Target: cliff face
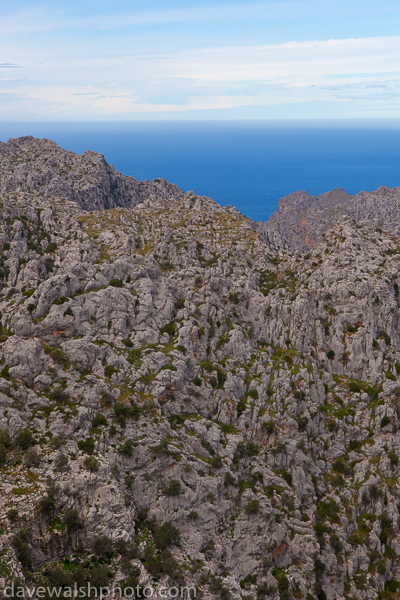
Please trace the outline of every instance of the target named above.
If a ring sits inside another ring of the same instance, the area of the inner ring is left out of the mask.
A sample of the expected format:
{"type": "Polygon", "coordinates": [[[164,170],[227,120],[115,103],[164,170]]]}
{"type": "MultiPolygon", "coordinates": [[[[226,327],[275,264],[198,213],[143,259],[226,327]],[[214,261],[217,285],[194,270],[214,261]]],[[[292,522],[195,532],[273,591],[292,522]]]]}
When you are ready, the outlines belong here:
{"type": "MultiPolygon", "coordinates": [[[[7,176],[2,174],[0,237],[1,256],[0,489],[0,576],[6,584],[15,578],[30,585],[108,584],[197,586],[197,597],[236,599],[395,599],[400,578],[399,477],[400,360],[399,295],[400,244],[397,237],[371,222],[342,217],[304,256],[283,251],[278,254],[255,233],[241,213],[190,193],[168,197],[150,193],[138,206],[85,211],[78,196],[51,194],[46,185],[5,191],[7,176]]],[[[101,197],[102,183],[93,176],[91,185],[101,197]]]]}
{"type": "Polygon", "coordinates": [[[158,198],[175,198],[183,196],[183,192],[176,186],[162,179],[140,182],[131,177],[123,175],[112,168],[100,154],[88,150],[81,156],[61,148],[54,142],[46,139],[41,140],[29,136],[11,140],[5,144],[0,142],[0,193],[21,192],[29,192],[36,198],[47,198],[58,197],[74,201],[82,208],[86,210],[106,209],[120,206],[133,207],[151,195],[158,198]]]}
{"type": "Polygon", "coordinates": [[[317,243],[321,235],[333,227],[341,217],[347,216],[357,221],[368,219],[394,233],[400,236],[400,188],[387,188],[383,186],[372,192],[363,191],[354,196],[349,195],[342,189],[336,189],[318,196],[311,196],[303,191],[296,192],[279,200],[279,208],[271,216],[268,222],[251,223],[263,240],[267,242],[271,249],[277,251],[281,249],[306,252],[317,243]]]}

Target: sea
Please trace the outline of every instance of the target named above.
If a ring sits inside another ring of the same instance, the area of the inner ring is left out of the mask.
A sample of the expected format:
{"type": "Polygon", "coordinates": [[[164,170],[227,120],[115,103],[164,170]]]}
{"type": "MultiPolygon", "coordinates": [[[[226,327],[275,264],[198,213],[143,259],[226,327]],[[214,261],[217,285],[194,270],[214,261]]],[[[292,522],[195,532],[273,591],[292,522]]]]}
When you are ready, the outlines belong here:
{"type": "Polygon", "coordinates": [[[371,191],[382,185],[390,187],[400,187],[400,119],[356,120],[218,121],[165,121],[93,122],[0,123],[0,140],[5,142],[9,139],[27,135],[54,140],[62,147],[80,154],[88,150],[99,151],[116,170],[140,180],[162,178],[176,184],[184,191],[193,190],[196,194],[209,196],[222,205],[233,205],[245,215],[265,222],[278,207],[278,199],[299,189],[315,195],[337,188],[343,188],[352,195],[362,190],[371,191]]]}

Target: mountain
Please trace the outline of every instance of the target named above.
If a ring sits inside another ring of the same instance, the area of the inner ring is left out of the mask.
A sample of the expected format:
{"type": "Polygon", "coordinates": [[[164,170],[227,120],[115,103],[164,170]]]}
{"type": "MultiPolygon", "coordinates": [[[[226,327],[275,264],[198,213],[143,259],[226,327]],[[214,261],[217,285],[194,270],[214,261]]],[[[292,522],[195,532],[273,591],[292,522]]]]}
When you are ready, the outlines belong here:
{"type": "Polygon", "coordinates": [[[105,209],[117,207],[133,207],[151,195],[157,198],[175,198],[183,196],[183,192],[176,186],[162,179],[139,182],[132,177],[123,175],[112,168],[100,154],[90,151],[85,152],[81,156],[61,148],[55,142],[45,139],[41,140],[28,136],[16,139],[11,139],[5,144],[0,141],[0,192],[6,194],[14,192],[27,192],[36,197],[48,199],[54,197],[63,198],[74,201],[82,208],[86,210],[105,209]]]}
{"type": "MultiPolygon", "coordinates": [[[[400,487],[399,482],[400,354],[399,297],[400,243],[392,228],[343,215],[320,232],[306,255],[286,249],[258,234],[238,211],[165,183],[141,183],[116,173],[99,155],[66,153],[50,142],[23,138],[1,147],[0,308],[1,313],[0,364],[0,586],[74,586],[138,587],[139,598],[146,587],[195,587],[196,597],[231,600],[395,599],[400,588],[400,487]],[[130,193],[111,196],[109,181],[125,182],[130,193]],[[89,194],[85,195],[85,177],[78,175],[93,158],[89,194]],[[39,177],[48,151],[52,157],[44,180],[39,177]],[[10,156],[25,158],[16,167],[10,156]]],[[[301,193],[294,195],[299,210],[309,210],[309,200],[301,193]]],[[[346,201],[343,192],[334,192],[332,204],[346,201]]],[[[313,210],[325,210],[321,196],[313,210]]],[[[386,196],[377,191],[374,202],[386,196]]]]}
{"type": "Polygon", "coordinates": [[[295,251],[306,252],[315,245],[322,235],[336,224],[341,217],[347,216],[357,221],[369,219],[379,226],[400,235],[400,188],[388,188],[383,186],[372,192],[363,191],[353,196],[349,195],[342,189],[336,189],[318,196],[311,196],[303,191],[298,191],[280,199],[278,210],[273,213],[267,222],[252,222],[253,227],[270,247],[277,251],[282,249],[295,251]]]}

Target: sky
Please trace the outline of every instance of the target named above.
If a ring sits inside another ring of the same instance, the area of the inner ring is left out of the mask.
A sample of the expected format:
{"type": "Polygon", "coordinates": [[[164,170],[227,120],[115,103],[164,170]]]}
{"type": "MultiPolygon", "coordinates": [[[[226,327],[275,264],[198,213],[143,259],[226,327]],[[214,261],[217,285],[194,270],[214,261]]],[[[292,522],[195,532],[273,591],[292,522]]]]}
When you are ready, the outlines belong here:
{"type": "Polygon", "coordinates": [[[400,2],[396,0],[281,0],[277,1],[169,0],[69,0],[65,3],[28,0],[0,0],[0,121],[86,121],[166,119],[367,119],[400,117],[400,2]]]}

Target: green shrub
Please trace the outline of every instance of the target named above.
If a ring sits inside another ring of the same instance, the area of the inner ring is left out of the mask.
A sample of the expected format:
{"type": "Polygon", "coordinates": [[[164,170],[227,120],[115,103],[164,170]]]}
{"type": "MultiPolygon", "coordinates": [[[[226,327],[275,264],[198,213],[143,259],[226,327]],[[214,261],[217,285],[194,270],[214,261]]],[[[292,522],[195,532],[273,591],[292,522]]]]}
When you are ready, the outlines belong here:
{"type": "MultiPolygon", "coordinates": [[[[394,579],[391,579],[386,581],[384,587],[385,591],[386,591],[392,594],[396,593],[400,586],[400,582],[394,579]]],[[[398,295],[398,287],[397,290],[397,294],[395,295],[398,295]]]]}
{"type": "Polygon", "coordinates": [[[103,565],[96,565],[90,572],[90,582],[93,587],[98,589],[102,587],[107,587],[110,574],[109,568],[103,565]]]}
{"type": "Polygon", "coordinates": [[[176,496],[181,494],[182,493],[182,489],[181,482],[177,479],[171,479],[169,482],[168,486],[164,488],[163,489],[164,494],[168,495],[169,496],[176,496]]]}
{"type": "Polygon", "coordinates": [[[119,447],[118,451],[119,453],[124,455],[130,457],[133,455],[133,444],[131,440],[127,440],[119,447]]]}
{"type": "Polygon", "coordinates": [[[330,360],[333,360],[335,356],[335,354],[334,350],[330,349],[326,354],[327,354],[327,358],[330,360]]]}
{"type": "Polygon", "coordinates": [[[92,552],[97,556],[104,558],[111,554],[113,549],[112,540],[105,535],[95,537],[92,543],[92,552]]]}
{"type": "Polygon", "coordinates": [[[99,413],[94,419],[92,423],[92,427],[95,428],[97,428],[101,426],[105,426],[107,425],[107,421],[106,417],[102,414],[99,413]]]}
{"type": "Polygon", "coordinates": [[[160,330],[160,334],[162,334],[166,333],[170,336],[174,336],[175,334],[175,326],[174,322],[170,322],[162,327],[160,330]]]}
{"type": "Polygon", "coordinates": [[[289,600],[290,596],[289,593],[290,585],[289,580],[283,568],[276,568],[272,574],[276,578],[278,586],[278,590],[280,595],[281,600],[289,600]]]}
{"type": "Polygon", "coordinates": [[[0,468],[4,466],[6,464],[7,460],[7,451],[6,447],[2,444],[0,444],[0,468]]]}
{"type": "Polygon", "coordinates": [[[110,378],[114,374],[115,370],[115,366],[113,365],[107,365],[104,367],[104,371],[105,377],[110,378]]]}
{"type": "Polygon", "coordinates": [[[146,549],[144,558],[147,569],[153,577],[158,578],[162,575],[167,575],[170,577],[175,577],[180,575],[178,564],[171,552],[168,548],[160,552],[155,553],[153,549],[149,545],[146,549]]]}
{"type": "Polygon", "coordinates": [[[46,253],[52,253],[56,251],[57,247],[56,243],[52,242],[50,242],[47,246],[45,250],[46,253]]]}
{"type": "Polygon", "coordinates": [[[237,405],[237,417],[239,418],[245,410],[247,405],[247,397],[245,396],[243,396],[239,401],[237,405]]]}
{"type": "Polygon", "coordinates": [[[333,470],[338,473],[343,474],[346,476],[351,476],[352,474],[352,470],[350,466],[345,463],[344,463],[342,459],[337,459],[333,464],[333,470]]]}
{"type": "Polygon", "coordinates": [[[61,388],[63,387],[57,387],[49,393],[48,394],[48,398],[56,402],[61,402],[66,401],[68,400],[70,396],[68,392],[66,392],[61,388]]]}
{"type": "Polygon", "coordinates": [[[331,499],[325,501],[320,501],[317,506],[316,517],[316,521],[319,523],[323,523],[327,520],[333,523],[340,523],[339,513],[340,509],[338,505],[335,500],[331,499]]]}
{"type": "Polygon", "coordinates": [[[9,372],[10,367],[7,365],[3,367],[0,372],[1,377],[8,379],[10,377],[9,372]]]}
{"type": "Polygon", "coordinates": [[[381,420],[380,424],[381,428],[383,428],[390,424],[391,420],[390,419],[387,415],[384,415],[381,420]]]}
{"type": "Polygon", "coordinates": [[[180,531],[169,522],[167,522],[162,525],[156,526],[153,532],[153,536],[154,542],[156,546],[159,550],[163,550],[167,547],[171,545],[178,545],[180,542],[180,531]]]}
{"type": "Polygon", "coordinates": [[[269,585],[267,581],[263,581],[258,587],[257,592],[257,599],[265,598],[266,596],[271,597],[273,597],[277,589],[273,586],[269,585]]]}
{"type": "Polygon", "coordinates": [[[28,298],[32,296],[34,294],[35,290],[36,289],[29,289],[27,290],[26,290],[22,293],[24,297],[28,298]]]}
{"type": "Polygon", "coordinates": [[[259,501],[256,499],[252,499],[254,500],[249,500],[245,508],[245,513],[248,515],[253,515],[258,514],[258,513],[260,509],[259,501]]]}
{"type": "Polygon", "coordinates": [[[78,510],[74,509],[68,509],[65,514],[63,522],[66,526],[68,533],[74,533],[83,527],[83,523],[79,516],[78,510]]]}
{"type": "Polygon", "coordinates": [[[266,421],[268,422],[263,422],[262,425],[263,429],[267,432],[266,433],[270,435],[271,434],[275,431],[275,426],[273,422],[274,421],[266,421]]]}
{"type": "Polygon", "coordinates": [[[30,469],[32,467],[38,467],[40,463],[41,459],[40,455],[39,454],[34,448],[31,448],[27,450],[24,461],[25,465],[30,469]]]}
{"type": "Polygon", "coordinates": [[[94,453],[95,443],[94,438],[90,437],[85,440],[82,440],[78,442],[78,447],[79,449],[87,454],[91,455],[94,453]]]}
{"type": "Polygon", "coordinates": [[[379,518],[381,526],[381,532],[379,537],[380,541],[382,544],[386,544],[389,537],[394,532],[392,520],[384,513],[379,518]]]}
{"type": "Polygon", "coordinates": [[[120,288],[123,287],[123,282],[122,280],[117,278],[113,278],[110,282],[109,285],[111,286],[120,288]]]}
{"type": "Polygon", "coordinates": [[[120,403],[117,402],[114,407],[114,411],[120,425],[123,426],[125,425],[125,421],[127,417],[132,417],[137,420],[140,414],[140,409],[137,404],[133,402],[129,405],[120,403]]]}
{"type": "Polygon", "coordinates": [[[384,340],[386,345],[389,346],[391,345],[391,338],[385,331],[381,331],[377,336],[376,340],[384,340]]]}
{"type": "Polygon", "coordinates": [[[361,388],[359,384],[355,382],[350,382],[348,386],[350,391],[354,393],[357,393],[361,392],[361,388]]]}
{"type": "Polygon", "coordinates": [[[62,297],[58,297],[55,301],[54,299],[54,304],[59,305],[65,304],[64,303],[69,301],[69,299],[68,297],[60,296],[62,297]]]}
{"type": "Polygon", "coordinates": [[[61,435],[56,435],[51,438],[50,443],[51,447],[57,449],[66,444],[66,439],[61,435]]]}
{"type": "Polygon", "coordinates": [[[358,331],[359,325],[353,325],[349,324],[346,329],[347,332],[350,333],[354,333],[358,331]]]}
{"type": "Polygon", "coordinates": [[[60,472],[65,471],[68,465],[68,459],[66,455],[61,453],[56,457],[54,464],[55,470],[60,472]]]}
{"type": "Polygon", "coordinates": [[[135,350],[130,350],[127,359],[130,364],[140,365],[141,354],[141,350],[139,349],[133,349],[135,350]]]}
{"type": "Polygon", "coordinates": [[[35,444],[35,442],[32,434],[30,430],[29,429],[25,429],[23,430],[19,430],[17,434],[15,442],[18,447],[22,450],[25,451],[33,445],[35,444]]]}
{"type": "Polygon", "coordinates": [[[54,497],[53,497],[49,495],[42,497],[38,503],[37,509],[38,508],[39,513],[48,517],[52,515],[54,511],[55,507],[55,501],[54,497]]]}
{"type": "Polygon", "coordinates": [[[210,385],[214,388],[214,389],[218,387],[218,381],[216,377],[214,376],[212,376],[209,380],[210,385]]]}
{"type": "Polygon", "coordinates": [[[185,306],[185,300],[184,298],[180,298],[175,301],[175,308],[176,310],[183,309],[185,306]]]}
{"type": "Polygon", "coordinates": [[[218,468],[216,469],[222,468],[223,465],[222,460],[219,456],[214,456],[211,460],[211,466],[214,468],[218,468]]]}
{"type": "Polygon", "coordinates": [[[248,574],[245,578],[241,580],[239,585],[242,589],[249,590],[251,586],[251,585],[255,585],[257,582],[257,575],[253,574],[248,574]]]}
{"type": "Polygon", "coordinates": [[[100,465],[98,461],[95,457],[91,456],[89,456],[85,458],[84,463],[85,468],[92,472],[95,472],[99,470],[100,465]]]}
{"type": "Polygon", "coordinates": [[[18,509],[14,508],[12,508],[7,511],[7,517],[11,523],[15,523],[18,519],[19,518],[19,514],[18,509]]]}
{"type": "Polygon", "coordinates": [[[369,489],[371,499],[374,500],[378,499],[379,497],[383,495],[383,493],[378,487],[376,484],[372,484],[369,489]]]}
{"type": "Polygon", "coordinates": [[[237,481],[236,480],[230,471],[228,471],[225,475],[224,482],[224,486],[227,487],[230,485],[236,485],[237,481]]]}
{"type": "Polygon", "coordinates": [[[349,450],[352,451],[358,451],[362,448],[363,442],[362,440],[351,440],[349,444],[349,450]]]}
{"type": "Polygon", "coordinates": [[[388,452],[388,457],[390,461],[391,468],[393,468],[397,466],[399,461],[399,459],[395,451],[395,450],[392,449],[392,450],[388,452]]]}
{"type": "Polygon", "coordinates": [[[46,583],[51,587],[56,586],[59,588],[64,588],[73,584],[72,574],[68,573],[65,569],[63,569],[58,566],[47,566],[44,571],[44,575],[46,576],[46,583]]]}
{"type": "Polygon", "coordinates": [[[302,416],[298,416],[296,420],[297,420],[298,427],[299,431],[305,431],[307,427],[308,422],[308,418],[306,416],[300,417],[302,416]]]}
{"type": "Polygon", "coordinates": [[[70,366],[70,362],[68,358],[64,354],[61,348],[52,346],[43,343],[43,347],[45,354],[51,356],[51,358],[65,368],[67,368],[70,366]]]}
{"type": "Polygon", "coordinates": [[[130,348],[133,347],[133,343],[131,339],[129,338],[125,338],[127,339],[123,339],[122,341],[124,344],[126,346],[130,348]]]}
{"type": "Polygon", "coordinates": [[[65,315],[63,316],[74,316],[74,314],[71,307],[69,305],[66,310],[65,310],[63,314],[65,315]]]}
{"type": "Polygon", "coordinates": [[[161,367],[161,370],[164,370],[177,371],[177,367],[171,363],[170,363],[161,367]]]}
{"type": "Polygon", "coordinates": [[[258,455],[260,450],[258,445],[252,442],[248,442],[246,445],[245,450],[248,457],[254,457],[258,455]]]}
{"type": "Polygon", "coordinates": [[[28,533],[24,530],[20,530],[12,539],[12,544],[16,553],[17,557],[21,563],[23,567],[29,567],[31,563],[31,555],[29,543],[28,533]]]}

